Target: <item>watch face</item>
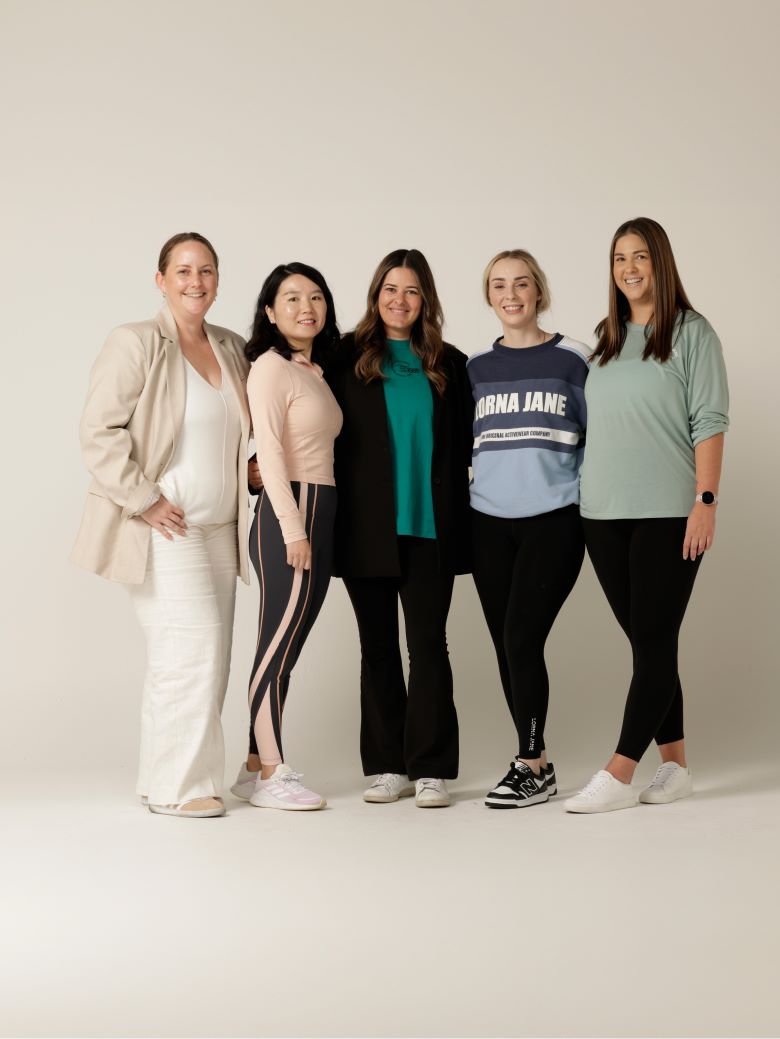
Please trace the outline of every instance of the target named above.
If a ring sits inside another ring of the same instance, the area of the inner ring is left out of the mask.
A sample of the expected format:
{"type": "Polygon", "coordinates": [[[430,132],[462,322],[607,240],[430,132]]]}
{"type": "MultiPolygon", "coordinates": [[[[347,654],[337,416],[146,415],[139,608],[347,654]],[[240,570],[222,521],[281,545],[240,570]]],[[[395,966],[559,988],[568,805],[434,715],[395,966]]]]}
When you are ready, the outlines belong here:
{"type": "Polygon", "coordinates": [[[715,496],[712,492],[704,491],[701,495],[701,499],[704,504],[709,505],[713,504],[715,500],[715,496]]]}

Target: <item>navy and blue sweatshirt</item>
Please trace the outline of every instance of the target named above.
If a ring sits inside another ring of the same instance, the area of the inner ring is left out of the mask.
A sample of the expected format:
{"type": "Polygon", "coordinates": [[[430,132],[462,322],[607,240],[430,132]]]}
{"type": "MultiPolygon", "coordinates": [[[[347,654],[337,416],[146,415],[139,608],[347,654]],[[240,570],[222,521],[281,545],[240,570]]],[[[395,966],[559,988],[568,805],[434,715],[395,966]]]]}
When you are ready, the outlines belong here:
{"type": "Polygon", "coordinates": [[[548,342],[529,348],[510,348],[496,342],[490,350],[470,357],[467,367],[475,402],[471,503],[475,510],[498,517],[516,518],[541,514],[579,502],[579,473],[585,441],[586,413],[584,390],[591,350],[583,344],[558,333],[548,342]]]}

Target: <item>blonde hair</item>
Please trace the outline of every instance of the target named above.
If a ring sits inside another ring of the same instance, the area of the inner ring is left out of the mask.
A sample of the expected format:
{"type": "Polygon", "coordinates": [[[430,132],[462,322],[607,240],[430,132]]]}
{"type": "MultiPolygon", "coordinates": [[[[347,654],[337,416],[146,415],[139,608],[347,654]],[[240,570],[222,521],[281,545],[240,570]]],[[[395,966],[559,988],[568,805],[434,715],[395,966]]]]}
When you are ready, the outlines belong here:
{"type": "Polygon", "coordinates": [[[514,259],[523,261],[528,267],[539,294],[536,310],[540,313],[549,310],[551,305],[551,296],[546,276],[544,272],[533,255],[525,250],[521,249],[499,251],[488,263],[483,274],[483,294],[486,301],[490,305],[489,290],[489,282],[491,271],[497,262],[504,259],[514,259]]]}

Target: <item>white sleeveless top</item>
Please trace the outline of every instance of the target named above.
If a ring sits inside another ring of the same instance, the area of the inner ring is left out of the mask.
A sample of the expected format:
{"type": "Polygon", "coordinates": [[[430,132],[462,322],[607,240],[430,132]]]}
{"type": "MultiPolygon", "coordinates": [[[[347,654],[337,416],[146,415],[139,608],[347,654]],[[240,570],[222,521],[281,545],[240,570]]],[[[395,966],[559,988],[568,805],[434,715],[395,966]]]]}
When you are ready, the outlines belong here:
{"type": "Polygon", "coordinates": [[[182,357],[186,379],[186,403],[182,427],[172,460],[158,484],[165,497],[183,510],[187,524],[219,524],[236,520],[238,513],[237,467],[241,432],[239,408],[235,395],[223,371],[221,389],[216,389],[202,377],[186,359],[182,357]]]}

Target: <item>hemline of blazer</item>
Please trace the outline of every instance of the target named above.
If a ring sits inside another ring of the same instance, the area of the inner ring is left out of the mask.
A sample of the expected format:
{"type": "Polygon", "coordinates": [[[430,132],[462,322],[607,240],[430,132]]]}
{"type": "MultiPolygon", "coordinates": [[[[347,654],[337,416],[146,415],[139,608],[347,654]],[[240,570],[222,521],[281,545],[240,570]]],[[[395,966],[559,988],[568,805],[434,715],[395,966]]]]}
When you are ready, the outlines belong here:
{"type": "MultiPolygon", "coordinates": [[[[380,378],[365,384],[357,378],[354,368],[357,357],[353,334],[345,335],[324,373],[343,412],[343,425],[334,447],[334,469],[338,499],[334,544],[334,575],[344,577],[400,577],[392,455],[383,383],[380,378]]],[[[443,573],[462,574],[471,572],[471,528],[469,498],[469,475],[473,437],[473,397],[466,369],[467,356],[451,344],[444,344],[443,366],[448,380],[443,396],[431,385],[433,404],[433,450],[431,466],[431,486],[440,568],[443,573]]]]}
{"type": "MultiPolygon", "coordinates": [[[[138,514],[150,499],[172,459],[182,427],[186,402],[186,375],[175,322],[167,305],[153,319],[119,326],[110,333],[92,369],[88,393],[80,426],[81,449],[87,467],[93,478],[88,490],[82,521],[70,559],[74,564],[113,581],[140,585],[145,579],[152,527],[138,514]]],[[[238,530],[239,576],[248,584],[248,502],[241,499],[247,484],[247,447],[251,430],[245,385],[249,366],[244,354],[244,339],[230,330],[204,323],[205,332],[223,373],[233,389],[240,408],[241,439],[238,457],[238,530]]]]}

